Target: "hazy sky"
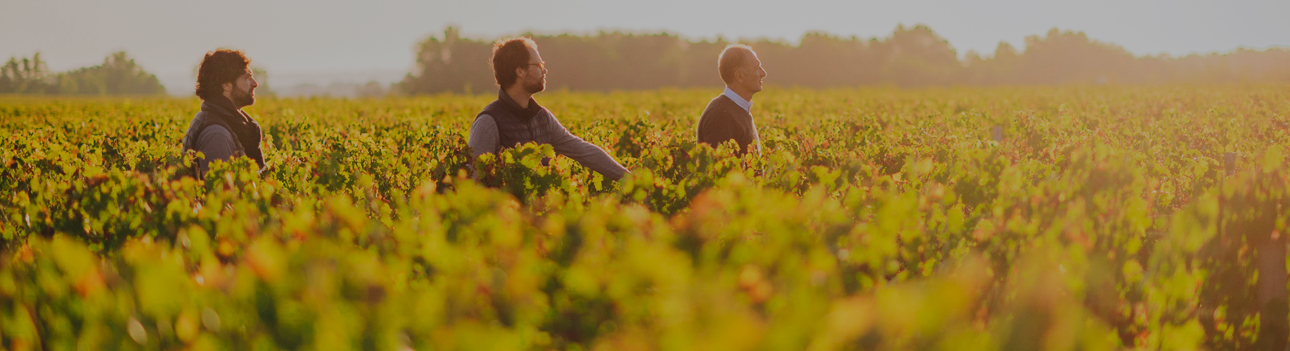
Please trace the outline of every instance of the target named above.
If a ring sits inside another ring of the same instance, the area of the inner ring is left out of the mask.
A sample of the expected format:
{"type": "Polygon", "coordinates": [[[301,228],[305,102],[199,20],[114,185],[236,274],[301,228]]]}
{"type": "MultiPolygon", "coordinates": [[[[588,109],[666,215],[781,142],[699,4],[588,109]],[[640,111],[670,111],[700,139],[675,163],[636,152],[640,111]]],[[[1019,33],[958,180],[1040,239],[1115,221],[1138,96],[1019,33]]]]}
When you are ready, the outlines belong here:
{"type": "Polygon", "coordinates": [[[97,64],[110,52],[123,50],[165,81],[188,76],[206,51],[222,46],[241,49],[272,75],[346,71],[405,71],[413,65],[413,44],[430,35],[441,35],[445,25],[457,24],[466,36],[488,38],[521,33],[593,32],[602,29],[673,32],[691,38],[777,38],[795,42],[805,32],[814,30],[864,37],[887,37],[898,24],[927,24],[962,53],[971,50],[990,54],[1001,40],[1022,47],[1024,36],[1041,34],[1054,27],[1085,32],[1094,39],[1118,44],[1137,54],[1212,52],[1244,47],[1290,46],[1290,0],[1170,1],[1101,0],[1029,1],[999,0],[771,1],[749,0],[734,2],[691,0],[615,1],[559,0],[537,1],[483,0],[443,1],[378,0],[362,1],[312,0],[205,1],[167,0],[0,0],[0,59],[41,52],[52,70],[59,71],[97,64]]]}

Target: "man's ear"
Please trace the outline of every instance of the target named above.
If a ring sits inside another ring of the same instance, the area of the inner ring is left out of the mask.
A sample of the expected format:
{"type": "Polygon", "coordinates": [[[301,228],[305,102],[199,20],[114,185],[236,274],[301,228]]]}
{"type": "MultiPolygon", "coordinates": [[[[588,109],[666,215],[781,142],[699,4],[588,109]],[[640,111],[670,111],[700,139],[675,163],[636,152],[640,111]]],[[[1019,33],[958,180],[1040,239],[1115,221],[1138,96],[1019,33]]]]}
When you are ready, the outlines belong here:
{"type": "Polygon", "coordinates": [[[223,92],[227,94],[232,92],[233,90],[233,83],[229,82],[227,83],[223,83],[222,86],[223,92]]]}
{"type": "Polygon", "coordinates": [[[520,67],[516,68],[516,74],[518,78],[525,78],[527,74],[528,68],[527,66],[523,67],[520,67]]]}

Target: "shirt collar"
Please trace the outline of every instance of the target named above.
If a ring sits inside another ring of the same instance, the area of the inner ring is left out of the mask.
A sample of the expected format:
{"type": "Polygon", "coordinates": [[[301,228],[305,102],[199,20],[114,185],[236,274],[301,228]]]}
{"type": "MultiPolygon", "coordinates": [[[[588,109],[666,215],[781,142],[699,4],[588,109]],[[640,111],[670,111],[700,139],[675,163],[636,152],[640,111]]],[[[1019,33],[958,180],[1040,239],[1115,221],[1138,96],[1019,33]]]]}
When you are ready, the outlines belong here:
{"type": "Polygon", "coordinates": [[[739,106],[747,111],[751,113],[752,102],[745,100],[740,96],[728,87],[727,86],[722,94],[726,96],[739,106]]]}

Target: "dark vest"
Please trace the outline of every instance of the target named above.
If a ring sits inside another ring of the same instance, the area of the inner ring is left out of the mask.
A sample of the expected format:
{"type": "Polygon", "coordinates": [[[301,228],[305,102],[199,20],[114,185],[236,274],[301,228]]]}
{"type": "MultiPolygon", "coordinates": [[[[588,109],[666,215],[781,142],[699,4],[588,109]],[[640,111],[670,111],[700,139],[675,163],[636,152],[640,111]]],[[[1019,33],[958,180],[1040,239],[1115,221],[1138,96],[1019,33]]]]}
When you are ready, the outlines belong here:
{"type": "Polygon", "coordinates": [[[522,108],[502,90],[499,94],[499,99],[491,103],[480,113],[476,117],[476,119],[485,114],[491,116],[494,120],[498,130],[499,148],[510,148],[522,144],[532,142],[540,144],[550,144],[551,140],[550,130],[556,124],[554,116],[547,110],[537,104],[535,100],[530,98],[527,108],[522,108]]]}
{"type": "MultiPolygon", "coordinates": [[[[232,107],[231,102],[227,102],[227,106],[223,104],[204,101],[201,106],[202,110],[195,117],[193,124],[187,132],[182,142],[182,152],[197,149],[197,141],[207,128],[217,126],[227,130],[232,137],[235,147],[234,157],[243,156],[249,157],[256,161],[263,171],[265,163],[260,145],[262,137],[262,131],[258,123],[243,112],[232,107]],[[245,145],[253,145],[248,149],[245,145]]],[[[193,166],[194,172],[199,173],[200,168],[195,159],[193,166]]],[[[194,174],[199,180],[202,174],[194,174]]]]}
{"type": "Polygon", "coordinates": [[[751,148],[757,148],[751,145],[756,142],[759,137],[750,112],[745,110],[725,95],[721,95],[711,101],[701,115],[697,129],[697,140],[701,143],[706,143],[715,148],[722,143],[732,139],[739,143],[741,156],[751,148]]]}

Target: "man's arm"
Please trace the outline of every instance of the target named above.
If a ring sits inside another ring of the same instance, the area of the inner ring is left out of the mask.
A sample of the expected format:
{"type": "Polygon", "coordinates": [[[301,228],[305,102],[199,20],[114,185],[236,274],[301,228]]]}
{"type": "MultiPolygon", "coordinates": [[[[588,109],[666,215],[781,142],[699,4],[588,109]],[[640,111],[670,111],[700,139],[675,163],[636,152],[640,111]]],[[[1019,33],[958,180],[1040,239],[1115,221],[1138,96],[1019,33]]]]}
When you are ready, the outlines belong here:
{"type": "Polygon", "coordinates": [[[481,155],[487,153],[496,153],[499,146],[499,138],[497,126],[493,117],[485,114],[476,119],[471,129],[468,141],[468,146],[472,147],[472,157],[477,158],[481,155]]]}
{"type": "Polygon", "coordinates": [[[553,117],[553,123],[550,128],[551,141],[554,151],[560,154],[573,159],[582,165],[591,169],[614,181],[621,179],[626,174],[630,172],[618,163],[603,149],[572,134],[553,117]]]}
{"type": "Polygon", "coordinates": [[[236,146],[231,133],[224,128],[216,125],[208,127],[199,135],[194,145],[195,150],[202,152],[204,156],[199,163],[201,173],[204,174],[209,171],[209,163],[215,160],[222,160],[227,161],[231,160],[236,150],[236,146]]]}
{"type": "Polygon", "coordinates": [[[486,114],[478,117],[473,124],[470,133],[468,140],[468,145],[472,150],[472,156],[471,163],[467,166],[473,180],[479,181],[479,177],[474,163],[480,155],[491,153],[496,153],[499,147],[499,137],[496,123],[494,118],[486,114]]]}

